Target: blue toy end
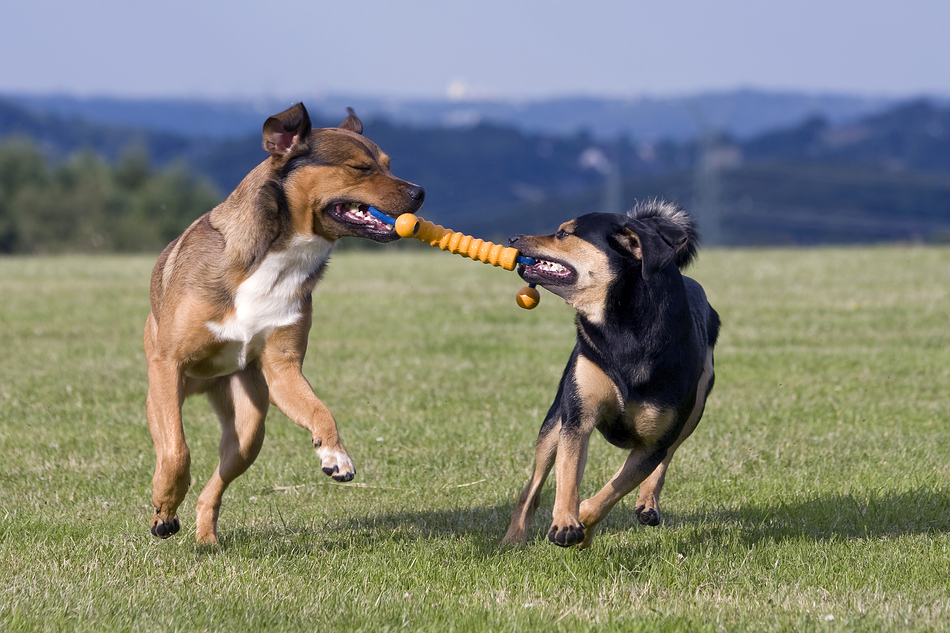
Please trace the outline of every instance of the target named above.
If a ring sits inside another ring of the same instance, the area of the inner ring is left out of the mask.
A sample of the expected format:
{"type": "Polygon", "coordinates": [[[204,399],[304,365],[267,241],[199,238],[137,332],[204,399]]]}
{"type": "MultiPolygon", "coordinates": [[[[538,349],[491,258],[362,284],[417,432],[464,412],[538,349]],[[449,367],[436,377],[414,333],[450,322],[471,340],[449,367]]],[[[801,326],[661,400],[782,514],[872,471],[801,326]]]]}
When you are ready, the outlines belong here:
{"type": "Polygon", "coordinates": [[[528,267],[533,266],[539,262],[533,258],[518,255],[515,259],[516,263],[521,264],[528,267]]]}
{"type": "Polygon", "coordinates": [[[378,220],[387,224],[394,227],[395,225],[395,219],[385,214],[374,207],[370,205],[367,210],[374,217],[378,220]]]}

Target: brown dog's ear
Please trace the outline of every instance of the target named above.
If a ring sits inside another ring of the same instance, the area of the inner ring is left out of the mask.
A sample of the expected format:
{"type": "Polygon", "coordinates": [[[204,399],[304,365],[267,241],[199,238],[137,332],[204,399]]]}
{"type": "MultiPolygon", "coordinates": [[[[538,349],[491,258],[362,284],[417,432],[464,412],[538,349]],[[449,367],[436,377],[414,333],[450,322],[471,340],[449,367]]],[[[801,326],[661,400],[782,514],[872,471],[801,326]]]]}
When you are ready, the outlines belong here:
{"type": "Polygon", "coordinates": [[[294,149],[299,146],[311,131],[311,122],[307,111],[302,103],[298,103],[288,109],[267,119],[263,127],[263,147],[273,158],[281,158],[286,156],[294,149]]]}
{"type": "Polygon", "coordinates": [[[663,232],[659,231],[643,222],[635,220],[628,220],[615,237],[621,249],[629,253],[641,262],[641,276],[645,281],[670,264],[675,258],[678,248],[684,244],[687,238],[686,233],[671,223],[664,223],[663,232]]]}
{"type": "Polygon", "coordinates": [[[347,109],[348,115],[346,119],[338,126],[339,128],[351,131],[357,134],[362,134],[363,128],[362,122],[359,119],[352,108],[348,107],[347,109]]]}

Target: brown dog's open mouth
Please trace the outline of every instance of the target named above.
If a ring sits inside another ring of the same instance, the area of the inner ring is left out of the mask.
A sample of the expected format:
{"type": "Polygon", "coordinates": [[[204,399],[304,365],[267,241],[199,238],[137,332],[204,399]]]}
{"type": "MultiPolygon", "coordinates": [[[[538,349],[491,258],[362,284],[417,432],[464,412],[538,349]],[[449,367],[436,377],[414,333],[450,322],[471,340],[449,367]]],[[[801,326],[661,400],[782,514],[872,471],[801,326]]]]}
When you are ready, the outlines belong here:
{"type": "MultiPolygon", "coordinates": [[[[530,256],[537,262],[530,266],[519,266],[518,273],[525,281],[542,285],[548,284],[555,285],[568,285],[575,282],[577,274],[575,270],[567,264],[553,260],[541,259],[535,256],[530,256]]],[[[525,252],[521,255],[529,256],[525,252]]]]}
{"type": "Polygon", "coordinates": [[[358,232],[372,239],[379,241],[389,241],[398,237],[393,226],[379,220],[369,212],[369,205],[355,202],[335,202],[329,206],[328,213],[337,220],[356,228],[358,232]]]}

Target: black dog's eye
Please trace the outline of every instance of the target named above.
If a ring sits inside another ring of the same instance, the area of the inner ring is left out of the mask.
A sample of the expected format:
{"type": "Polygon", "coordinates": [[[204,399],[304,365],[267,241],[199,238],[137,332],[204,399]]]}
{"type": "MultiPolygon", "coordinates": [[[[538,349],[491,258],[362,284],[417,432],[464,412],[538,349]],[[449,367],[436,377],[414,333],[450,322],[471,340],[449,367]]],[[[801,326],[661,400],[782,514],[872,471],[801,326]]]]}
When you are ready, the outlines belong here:
{"type": "Polygon", "coordinates": [[[352,164],[347,166],[359,172],[369,172],[372,168],[372,166],[367,164],[352,164]]]}
{"type": "Polygon", "coordinates": [[[566,231],[562,229],[555,234],[556,239],[562,239],[569,235],[571,235],[566,231]]]}

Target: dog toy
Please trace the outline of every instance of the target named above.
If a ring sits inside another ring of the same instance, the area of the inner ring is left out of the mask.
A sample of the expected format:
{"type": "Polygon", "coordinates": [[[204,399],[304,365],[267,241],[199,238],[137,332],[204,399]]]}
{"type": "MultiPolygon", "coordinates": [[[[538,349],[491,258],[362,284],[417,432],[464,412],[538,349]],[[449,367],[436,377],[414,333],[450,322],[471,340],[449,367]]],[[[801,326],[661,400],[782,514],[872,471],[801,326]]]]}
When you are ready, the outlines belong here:
{"type": "MultiPolygon", "coordinates": [[[[517,265],[533,266],[538,262],[534,259],[520,255],[517,249],[487,242],[440,226],[411,214],[402,214],[396,220],[373,207],[369,207],[368,212],[382,222],[392,225],[400,237],[407,238],[411,237],[427,243],[433,247],[509,270],[514,270],[517,265]]],[[[516,301],[520,307],[530,310],[537,306],[540,300],[540,295],[533,283],[518,290],[516,301]]]]}

